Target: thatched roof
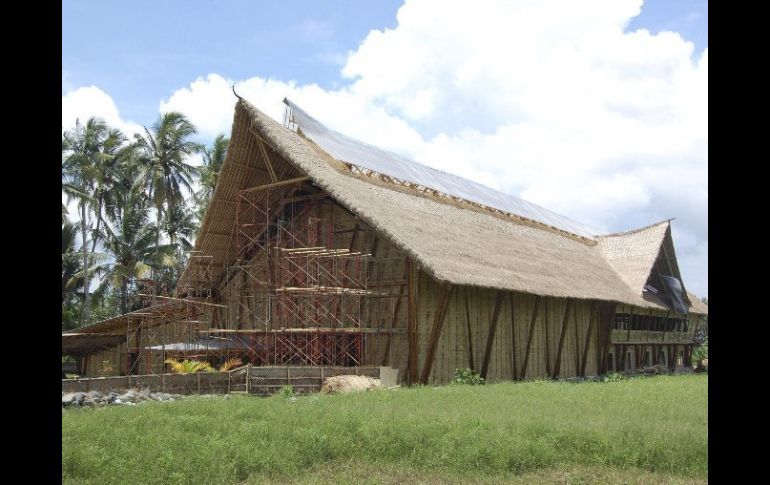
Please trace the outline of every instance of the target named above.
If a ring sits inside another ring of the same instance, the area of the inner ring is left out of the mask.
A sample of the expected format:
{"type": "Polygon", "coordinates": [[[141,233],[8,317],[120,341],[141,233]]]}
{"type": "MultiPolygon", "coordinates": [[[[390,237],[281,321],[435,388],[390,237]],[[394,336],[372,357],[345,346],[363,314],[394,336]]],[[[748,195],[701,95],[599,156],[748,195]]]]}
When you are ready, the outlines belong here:
{"type": "MultiPolygon", "coordinates": [[[[270,159],[287,161],[292,168],[281,174],[283,179],[308,175],[313,183],[417,262],[423,270],[438,281],[551,296],[612,301],[659,309],[662,304],[643,299],[641,289],[656,257],[649,258],[655,246],[659,247],[670,223],[661,223],[630,234],[599,237],[593,240],[511,214],[505,214],[451,197],[443,197],[386,179],[370,177],[351,171],[349,165],[333,157],[311,140],[282,126],[244,100],[239,100],[236,106],[230,145],[214,194],[197,239],[195,250],[214,257],[214,279],[221,275],[231,256],[228,252],[235,228],[235,201],[238,190],[265,184],[271,181],[262,161],[260,143],[264,144],[270,159]],[[627,242],[638,249],[622,249],[627,242]]],[[[192,270],[188,267],[180,279],[179,288],[189,282],[192,270]]]]}
{"type": "Polygon", "coordinates": [[[329,129],[289,100],[284,99],[287,109],[288,124],[292,128],[296,125],[301,131],[303,136],[309,139],[337,160],[344,161],[379,177],[386,177],[391,180],[396,180],[403,184],[421,186],[427,191],[449,198],[459,199],[467,205],[471,204],[484,209],[498,212],[589,240],[595,240],[598,231],[588,226],[530,202],[470,180],[415,162],[397,154],[360,141],[329,129]]]}
{"type": "Polygon", "coordinates": [[[608,235],[600,238],[597,248],[614,269],[634,292],[638,293],[642,292],[659,253],[669,226],[669,221],[665,221],[645,227],[627,232],[608,235]]]}
{"type": "Polygon", "coordinates": [[[688,291],[688,296],[691,303],[690,312],[704,315],[708,315],[708,305],[701,300],[698,296],[688,291]]]}

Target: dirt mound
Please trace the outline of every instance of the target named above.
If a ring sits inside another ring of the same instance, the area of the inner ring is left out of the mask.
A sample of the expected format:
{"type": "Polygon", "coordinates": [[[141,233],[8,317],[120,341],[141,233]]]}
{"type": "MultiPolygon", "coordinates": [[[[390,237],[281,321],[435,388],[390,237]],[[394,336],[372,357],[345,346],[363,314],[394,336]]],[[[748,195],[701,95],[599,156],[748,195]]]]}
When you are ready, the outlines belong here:
{"type": "Polygon", "coordinates": [[[365,391],[382,388],[381,380],[365,376],[347,375],[328,377],[324,381],[320,391],[323,394],[328,394],[347,393],[365,391]]]}

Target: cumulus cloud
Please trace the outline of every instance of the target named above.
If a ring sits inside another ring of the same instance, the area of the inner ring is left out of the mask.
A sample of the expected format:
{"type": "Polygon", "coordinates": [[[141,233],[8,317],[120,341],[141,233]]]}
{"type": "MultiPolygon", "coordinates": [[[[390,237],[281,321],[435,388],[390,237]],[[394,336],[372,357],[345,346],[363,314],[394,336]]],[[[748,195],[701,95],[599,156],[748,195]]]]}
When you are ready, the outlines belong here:
{"type": "Polygon", "coordinates": [[[77,120],[84,122],[91,117],[100,117],[112,127],[120,129],[129,137],[142,131],[142,125],[125,119],[120,116],[118,109],[111,96],[96,86],[87,86],[69,90],[62,96],[62,130],[67,130],[73,128],[77,120]]]}
{"type": "Polygon", "coordinates": [[[608,232],[625,230],[673,217],[678,255],[688,290],[707,294],[708,51],[694,52],[694,45],[675,32],[627,31],[628,22],[643,9],[642,0],[555,0],[544,2],[491,0],[473,3],[442,0],[407,0],[398,12],[395,28],[371,31],[356,49],[348,53],[341,72],[348,85],[330,91],[315,85],[258,77],[231,81],[215,73],[200,78],[161,101],[160,110],[178,110],[188,115],[207,139],[231,130],[234,99],[230,87],[275,119],[282,119],[282,99],[287,96],[332,129],[524,198],[608,232]]]}

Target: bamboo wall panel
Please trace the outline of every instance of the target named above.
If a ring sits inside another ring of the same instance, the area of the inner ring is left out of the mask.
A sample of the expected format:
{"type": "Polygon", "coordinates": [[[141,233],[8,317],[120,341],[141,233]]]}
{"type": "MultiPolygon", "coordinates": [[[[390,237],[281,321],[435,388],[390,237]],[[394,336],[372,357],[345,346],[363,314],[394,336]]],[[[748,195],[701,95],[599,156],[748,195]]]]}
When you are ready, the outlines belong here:
{"type": "MultiPolygon", "coordinates": [[[[442,383],[450,381],[456,370],[469,367],[468,318],[470,318],[470,339],[473,349],[475,370],[479,372],[484,356],[497,290],[463,287],[459,287],[451,295],[443,328],[438,342],[431,374],[429,378],[429,383],[442,383]]],[[[513,293],[514,326],[511,326],[511,295],[507,292],[500,309],[499,318],[491,351],[487,378],[489,382],[511,380],[514,375],[514,364],[517,375],[521,370],[525,356],[530,322],[536,299],[533,295],[513,293]]],[[[527,379],[548,377],[547,368],[553,373],[566,306],[566,299],[548,297],[542,299],[539,316],[535,324],[526,374],[527,379]],[[546,355],[550,360],[550,364],[546,364],[546,355]]],[[[591,314],[593,301],[575,300],[572,305],[563,344],[561,368],[559,377],[577,376],[591,314]]],[[[439,285],[422,272],[419,279],[418,297],[420,302],[418,313],[419,354],[418,368],[423,369],[428,340],[434,319],[439,291],[439,285]]],[[[586,367],[586,375],[597,374],[598,333],[595,328],[591,336],[586,367]]]]}

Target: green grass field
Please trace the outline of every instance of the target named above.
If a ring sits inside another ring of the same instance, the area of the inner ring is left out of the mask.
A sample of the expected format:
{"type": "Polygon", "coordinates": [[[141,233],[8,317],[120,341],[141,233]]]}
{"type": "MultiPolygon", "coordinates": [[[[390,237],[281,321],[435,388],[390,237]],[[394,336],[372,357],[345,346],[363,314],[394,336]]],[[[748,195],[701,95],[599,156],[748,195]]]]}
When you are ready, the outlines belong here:
{"type": "Polygon", "coordinates": [[[708,438],[707,403],[708,377],[704,375],[658,377],[617,382],[580,384],[549,382],[507,383],[482,386],[445,386],[381,391],[352,395],[255,398],[248,396],[191,398],[184,401],[62,411],[62,478],[65,483],[342,483],[699,483],[707,482],[708,438]]]}

